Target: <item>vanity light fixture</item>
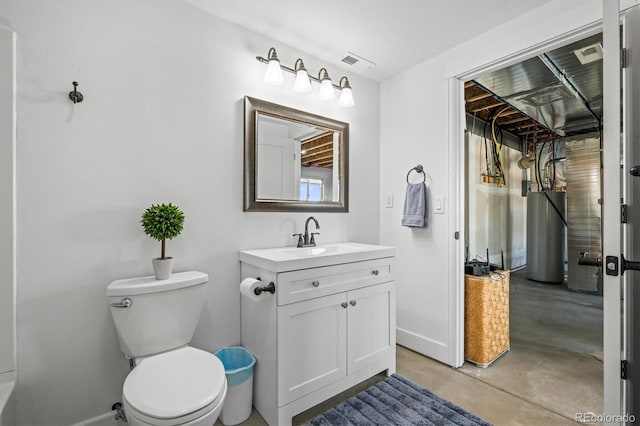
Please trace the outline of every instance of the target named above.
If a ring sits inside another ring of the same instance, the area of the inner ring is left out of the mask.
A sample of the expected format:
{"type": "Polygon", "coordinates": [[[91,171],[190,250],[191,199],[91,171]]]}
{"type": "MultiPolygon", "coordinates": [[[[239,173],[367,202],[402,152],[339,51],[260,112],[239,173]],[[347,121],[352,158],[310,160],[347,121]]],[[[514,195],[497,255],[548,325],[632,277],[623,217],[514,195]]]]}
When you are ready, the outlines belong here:
{"type": "Polygon", "coordinates": [[[318,77],[321,83],[321,86],[319,90],[318,97],[321,100],[334,100],[335,96],[332,83],[327,71],[326,68],[321,68],[318,77]]]}
{"type": "Polygon", "coordinates": [[[351,88],[347,77],[343,76],[340,81],[339,85],[341,92],[338,102],[339,105],[345,107],[350,107],[354,105],[354,101],[351,88]]]}
{"type": "Polygon", "coordinates": [[[343,107],[350,107],[354,105],[352,90],[347,77],[343,76],[340,80],[340,85],[333,84],[325,67],[321,68],[317,77],[308,73],[301,58],[297,58],[293,68],[288,67],[280,63],[275,48],[271,47],[268,51],[267,58],[260,56],[256,56],[257,61],[267,64],[267,69],[264,76],[264,81],[273,85],[278,85],[282,84],[284,80],[282,72],[283,70],[295,75],[294,90],[300,93],[307,93],[312,90],[311,80],[320,83],[320,89],[318,93],[318,98],[322,100],[331,100],[335,98],[334,88],[340,90],[340,96],[338,104],[343,107]]]}
{"type": "Polygon", "coordinates": [[[265,72],[264,79],[265,82],[272,85],[278,85],[283,84],[284,80],[280,63],[275,48],[271,47],[268,52],[268,60],[263,61],[268,64],[265,72]]]}
{"type": "Polygon", "coordinates": [[[311,84],[308,73],[301,58],[298,58],[295,63],[294,68],[296,75],[294,83],[294,91],[301,93],[309,93],[312,89],[311,84]]]}

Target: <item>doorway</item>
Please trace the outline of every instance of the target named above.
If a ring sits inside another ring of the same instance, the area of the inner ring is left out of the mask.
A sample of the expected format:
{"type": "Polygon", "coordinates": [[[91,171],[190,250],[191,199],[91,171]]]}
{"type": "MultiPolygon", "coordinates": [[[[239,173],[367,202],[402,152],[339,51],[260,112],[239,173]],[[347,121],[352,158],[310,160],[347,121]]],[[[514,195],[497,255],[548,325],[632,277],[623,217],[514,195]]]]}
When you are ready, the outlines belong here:
{"type": "MultiPolygon", "coordinates": [[[[499,348],[490,363],[484,358],[479,369],[468,344],[465,351],[466,362],[460,371],[540,405],[571,420],[579,413],[601,413],[603,409],[602,316],[602,275],[599,266],[578,265],[578,256],[593,259],[601,256],[601,188],[600,127],[602,111],[602,34],[598,33],[539,54],[533,57],[497,70],[481,74],[465,83],[465,106],[467,117],[466,160],[465,265],[489,265],[488,277],[503,270],[512,271],[508,279],[510,350],[500,358],[499,348]]],[[[465,318],[465,333],[473,333],[476,327],[465,318]]],[[[484,275],[485,269],[467,267],[469,273],[484,275]]],[[[475,279],[467,276],[466,285],[469,290],[475,279]]],[[[499,315],[488,310],[486,315],[499,315]]]]}

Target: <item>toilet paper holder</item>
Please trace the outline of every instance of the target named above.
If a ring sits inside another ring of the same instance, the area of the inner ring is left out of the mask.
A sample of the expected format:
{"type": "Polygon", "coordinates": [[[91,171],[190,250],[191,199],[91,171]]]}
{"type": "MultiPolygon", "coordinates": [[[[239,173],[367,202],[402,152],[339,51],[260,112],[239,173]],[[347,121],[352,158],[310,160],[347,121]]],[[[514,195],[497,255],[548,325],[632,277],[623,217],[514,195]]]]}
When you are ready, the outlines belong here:
{"type": "MultiPolygon", "coordinates": [[[[262,287],[258,287],[254,289],[254,294],[258,295],[258,296],[262,294],[264,292],[268,292],[272,294],[275,294],[275,286],[274,282],[271,282],[267,285],[262,287]]],[[[257,280],[261,280],[261,278],[257,276],[257,280]]]]}

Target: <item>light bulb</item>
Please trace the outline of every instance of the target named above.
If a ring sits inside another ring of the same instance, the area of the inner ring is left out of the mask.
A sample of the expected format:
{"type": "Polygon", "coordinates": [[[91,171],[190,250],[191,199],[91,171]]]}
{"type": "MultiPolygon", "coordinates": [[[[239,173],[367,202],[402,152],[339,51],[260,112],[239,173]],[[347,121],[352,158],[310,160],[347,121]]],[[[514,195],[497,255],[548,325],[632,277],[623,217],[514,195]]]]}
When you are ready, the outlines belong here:
{"type": "Polygon", "coordinates": [[[339,98],[338,104],[341,106],[346,107],[350,107],[354,105],[354,101],[351,88],[349,87],[345,87],[341,89],[341,94],[339,98]]]}
{"type": "Polygon", "coordinates": [[[278,85],[283,84],[284,80],[282,71],[280,67],[280,63],[277,59],[273,59],[269,61],[264,77],[264,81],[269,84],[274,85],[278,85]]]}
{"type": "Polygon", "coordinates": [[[331,100],[335,98],[335,96],[332,83],[330,79],[326,78],[321,81],[321,86],[318,94],[318,98],[321,100],[331,100]]]}
{"type": "Polygon", "coordinates": [[[278,57],[276,52],[274,48],[270,48],[268,55],[268,63],[267,68],[265,72],[264,79],[265,82],[272,85],[278,85],[282,84],[284,80],[278,57]]]}
{"type": "Polygon", "coordinates": [[[293,86],[294,91],[301,93],[306,93],[310,92],[312,88],[310,80],[306,69],[303,68],[296,71],[296,77],[294,83],[294,88],[293,86]]]}
{"type": "Polygon", "coordinates": [[[311,91],[311,83],[306,69],[302,60],[303,59],[298,58],[295,63],[294,67],[296,75],[293,89],[297,92],[302,93],[306,93],[311,91]]]}

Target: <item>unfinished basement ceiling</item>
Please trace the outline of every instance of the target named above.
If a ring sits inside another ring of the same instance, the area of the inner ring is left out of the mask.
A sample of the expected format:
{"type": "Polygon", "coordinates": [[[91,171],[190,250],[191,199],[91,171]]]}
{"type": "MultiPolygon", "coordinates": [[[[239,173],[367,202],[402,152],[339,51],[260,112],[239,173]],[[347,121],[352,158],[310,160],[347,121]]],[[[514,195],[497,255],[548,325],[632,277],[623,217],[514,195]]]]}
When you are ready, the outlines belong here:
{"type": "Polygon", "coordinates": [[[325,132],[301,141],[301,163],[303,167],[310,167],[333,168],[334,149],[334,135],[333,131],[325,131],[325,132]]]}
{"type": "Polygon", "coordinates": [[[496,124],[520,137],[526,137],[536,133],[565,136],[595,132],[599,130],[602,111],[602,68],[601,51],[602,35],[598,34],[593,36],[477,78],[466,85],[465,94],[467,112],[485,119],[494,117],[499,110],[505,110],[496,121],[496,124]],[[482,95],[483,91],[492,96],[482,95]]]}

